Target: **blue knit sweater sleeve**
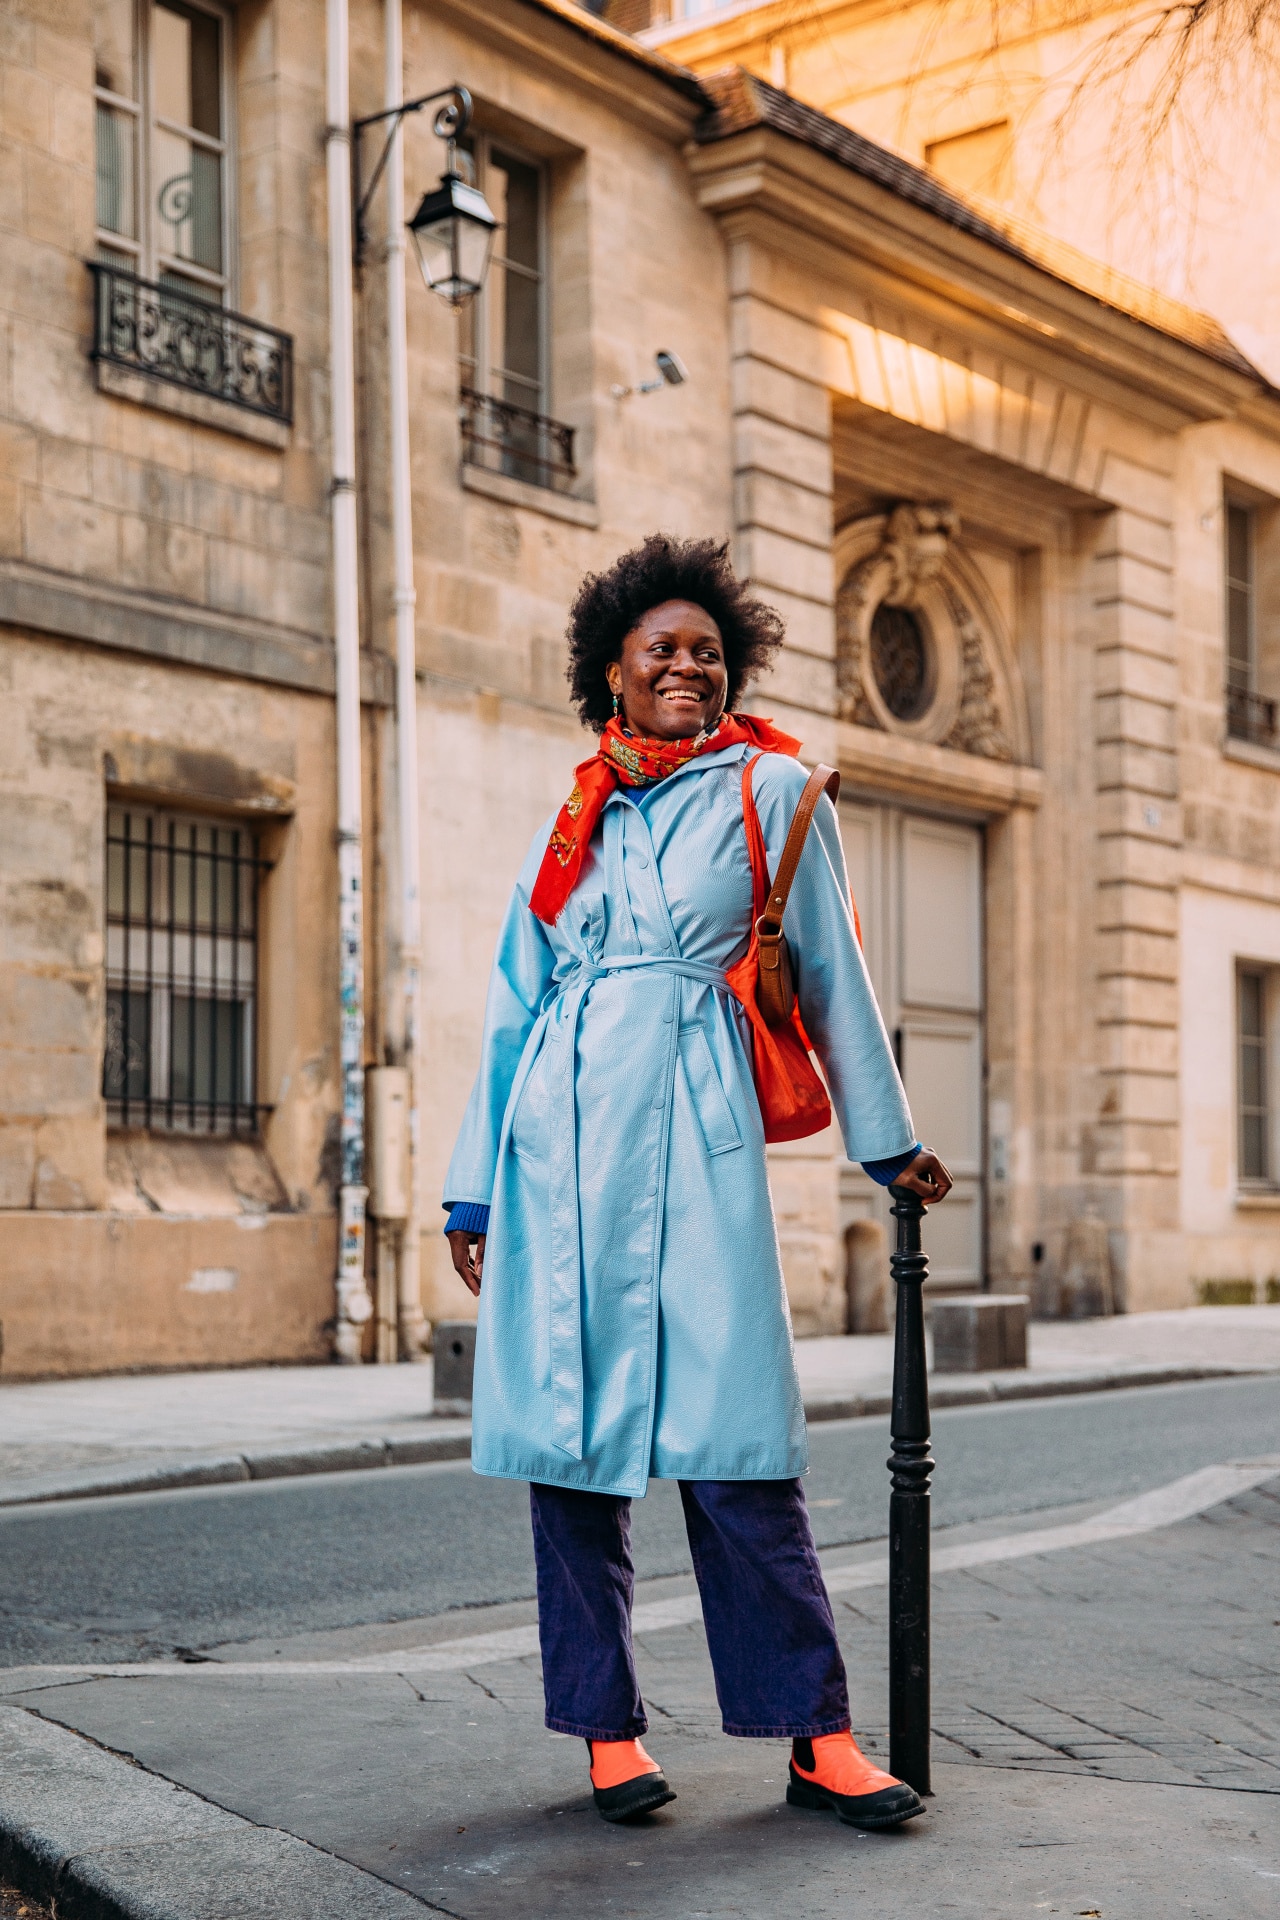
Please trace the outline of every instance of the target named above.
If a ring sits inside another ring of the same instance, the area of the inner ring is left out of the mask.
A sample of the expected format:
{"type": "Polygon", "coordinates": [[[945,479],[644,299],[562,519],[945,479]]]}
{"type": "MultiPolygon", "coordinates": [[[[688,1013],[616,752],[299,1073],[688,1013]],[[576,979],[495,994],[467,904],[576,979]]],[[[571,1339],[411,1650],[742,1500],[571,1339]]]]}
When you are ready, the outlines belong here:
{"type": "Polygon", "coordinates": [[[487,1204],[477,1202],[447,1203],[448,1217],[443,1231],[447,1234],[454,1231],[464,1231],[473,1235],[487,1234],[490,1210],[487,1204]]]}
{"type": "Polygon", "coordinates": [[[861,1163],[864,1172],[878,1184],[888,1187],[923,1149],[921,1144],[917,1143],[906,1153],[887,1159],[861,1163]]]}

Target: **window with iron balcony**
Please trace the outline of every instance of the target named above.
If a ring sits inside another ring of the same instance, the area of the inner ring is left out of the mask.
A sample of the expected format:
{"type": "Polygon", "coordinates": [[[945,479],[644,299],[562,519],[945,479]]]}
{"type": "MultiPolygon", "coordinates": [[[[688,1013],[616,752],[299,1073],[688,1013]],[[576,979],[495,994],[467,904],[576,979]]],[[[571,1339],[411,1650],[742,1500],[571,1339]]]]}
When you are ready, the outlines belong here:
{"type": "Polygon", "coordinates": [[[286,424],[292,417],[292,343],[288,335],[234,311],[232,16],[213,0],[95,0],[96,228],[94,361],[237,406],[286,424]]]}
{"type": "Polygon", "coordinates": [[[548,409],[551,365],[549,259],[549,164],[506,140],[479,130],[465,144],[475,179],[501,223],[486,284],[460,320],[460,423],[464,464],[540,488],[567,493],[578,478],[574,427],[551,416],[548,409]]]}

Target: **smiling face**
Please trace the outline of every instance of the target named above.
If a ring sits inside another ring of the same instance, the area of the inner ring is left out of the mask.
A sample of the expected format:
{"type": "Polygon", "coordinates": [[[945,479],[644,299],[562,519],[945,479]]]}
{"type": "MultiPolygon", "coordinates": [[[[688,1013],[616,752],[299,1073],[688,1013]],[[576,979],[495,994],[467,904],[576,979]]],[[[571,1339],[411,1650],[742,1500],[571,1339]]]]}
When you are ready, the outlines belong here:
{"type": "Polygon", "coordinates": [[[729,688],[723,642],[717,622],[703,609],[690,601],[670,600],[648,610],[624,638],[620,660],[609,665],[607,675],[611,693],[620,696],[625,722],[634,732],[663,740],[690,738],[715,725],[724,709],[729,688]]]}

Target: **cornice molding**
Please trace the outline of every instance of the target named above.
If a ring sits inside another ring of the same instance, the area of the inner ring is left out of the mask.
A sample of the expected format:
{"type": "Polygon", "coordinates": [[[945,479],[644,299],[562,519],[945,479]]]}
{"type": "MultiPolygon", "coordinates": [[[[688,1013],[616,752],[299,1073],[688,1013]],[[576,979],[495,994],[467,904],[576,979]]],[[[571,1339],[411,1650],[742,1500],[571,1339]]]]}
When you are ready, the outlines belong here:
{"type": "MultiPolygon", "coordinates": [[[[0,560],[0,626],[231,677],[265,683],[332,698],[336,684],[335,654],[331,639],[216,612],[192,604],[45,569],[20,561],[0,560]]],[[[367,704],[390,706],[394,700],[395,662],[387,656],[363,650],[361,656],[361,699],[367,704]]]]}
{"type": "Polygon", "coordinates": [[[978,820],[1001,817],[1018,807],[1038,809],[1044,794],[1044,776],[1038,768],[982,758],[953,748],[902,739],[843,720],[836,725],[837,748],[844,793],[936,804],[978,820]]]}
{"type": "Polygon", "coordinates": [[[504,54],[518,61],[523,69],[539,70],[557,81],[584,86],[598,100],[620,116],[673,143],[685,143],[705,108],[705,99],[694,76],[595,20],[591,15],[556,0],[489,0],[479,9],[472,0],[436,0],[432,11],[463,31],[482,39],[487,52],[504,54]]]}
{"type": "Polygon", "coordinates": [[[1050,354],[1057,377],[1074,365],[1093,387],[1106,380],[1113,398],[1171,431],[1201,421],[1233,416],[1259,395],[1256,381],[1191,346],[1105,304],[1049,272],[956,227],[785,134],[760,125],[713,143],[691,146],[686,154],[699,204],[721,222],[730,237],[752,238],[835,277],[837,284],[854,284],[864,263],[882,269],[936,307],[980,317],[1006,341],[1042,361],[1050,354]]]}

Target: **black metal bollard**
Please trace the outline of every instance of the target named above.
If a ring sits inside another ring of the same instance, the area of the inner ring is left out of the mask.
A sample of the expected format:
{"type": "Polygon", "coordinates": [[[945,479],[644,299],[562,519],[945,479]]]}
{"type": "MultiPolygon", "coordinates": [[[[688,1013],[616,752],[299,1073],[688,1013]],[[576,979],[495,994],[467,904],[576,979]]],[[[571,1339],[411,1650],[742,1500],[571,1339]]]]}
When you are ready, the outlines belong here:
{"type": "Polygon", "coordinates": [[[898,1239],[889,1264],[897,1288],[891,1429],[890,1568],[890,1771],[922,1794],[930,1794],[930,1477],[934,1464],[930,1451],[930,1427],[922,1291],[929,1264],[921,1248],[920,1221],[926,1209],[919,1195],[897,1185],[890,1187],[898,1239]]]}

